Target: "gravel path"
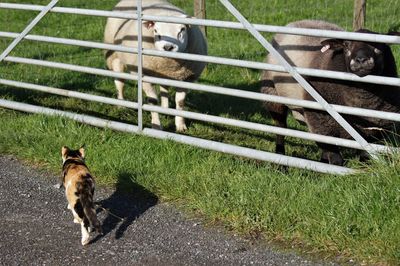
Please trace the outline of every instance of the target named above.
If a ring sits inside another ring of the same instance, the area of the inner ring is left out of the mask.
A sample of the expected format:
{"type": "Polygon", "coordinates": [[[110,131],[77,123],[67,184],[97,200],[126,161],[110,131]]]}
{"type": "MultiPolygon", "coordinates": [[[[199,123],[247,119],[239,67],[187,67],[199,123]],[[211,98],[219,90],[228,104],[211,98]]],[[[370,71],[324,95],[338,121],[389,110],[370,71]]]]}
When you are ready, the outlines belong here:
{"type": "Polygon", "coordinates": [[[290,253],[281,253],[260,245],[253,245],[238,237],[226,234],[217,228],[204,227],[199,220],[187,218],[172,206],[164,203],[157,203],[157,197],[140,187],[135,188],[129,195],[139,195],[135,197],[119,192],[118,188],[114,190],[98,188],[96,192],[96,199],[105,209],[110,209],[112,213],[100,209],[99,218],[103,225],[104,235],[100,237],[93,234],[91,244],[86,247],[80,246],[80,226],[73,223],[72,214],[66,208],[67,203],[63,191],[53,187],[58,178],[26,166],[19,161],[9,156],[0,156],[0,208],[1,212],[0,241],[0,265],[68,265],[72,263],[76,265],[224,265],[334,265],[326,262],[313,262],[290,253]],[[120,216],[122,220],[112,215],[120,216]]]}

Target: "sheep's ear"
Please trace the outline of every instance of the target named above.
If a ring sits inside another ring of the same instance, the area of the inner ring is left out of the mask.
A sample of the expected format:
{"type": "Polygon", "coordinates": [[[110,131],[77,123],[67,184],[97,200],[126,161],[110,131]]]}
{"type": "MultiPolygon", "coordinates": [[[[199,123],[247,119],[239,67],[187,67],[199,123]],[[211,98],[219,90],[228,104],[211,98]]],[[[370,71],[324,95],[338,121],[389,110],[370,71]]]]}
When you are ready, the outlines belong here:
{"type": "MultiPolygon", "coordinates": [[[[178,17],[185,18],[195,18],[197,17],[186,15],[188,14],[182,14],[178,17]]],[[[191,28],[193,26],[190,24],[186,24],[184,25],[188,28],[191,28]]]]}
{"type": "Polygon", "coordinates": [[[330,49],[333,50],[340,50],[344,48],[344,45],[343,40],[337,39],[329,39],[322,41],[321,44],[323,47],[321,48],[321,52],[325,52],[330,49]]]}
{"type": "Polygon", "coordinates": [[[143,21],[142,24],[148,29],[153,28],[155,24],[155,22],[153,21],[143,21]]]}

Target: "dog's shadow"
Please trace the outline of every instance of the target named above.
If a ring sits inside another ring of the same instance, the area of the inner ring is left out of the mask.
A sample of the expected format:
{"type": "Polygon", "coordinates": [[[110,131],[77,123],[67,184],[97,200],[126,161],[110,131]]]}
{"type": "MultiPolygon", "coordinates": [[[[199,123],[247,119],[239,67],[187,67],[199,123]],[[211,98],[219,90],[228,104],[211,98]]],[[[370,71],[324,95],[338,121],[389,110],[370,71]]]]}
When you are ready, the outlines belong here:
{"type": "Polygon", "coordinates": [[[98,205],[97,209],[99,219],[104,213],[106,216],[102,223],[103,235],[97,235],[90,243],[94,243],[115,230],[115,238],[117,239],[121,238],[126,230],[133,222],[136,219],[148,209],[157,204],[158,200],[157,196],[152,193],[132,180],[132,175],[127,173],[121,173],[118,177],[118,182],[114,193],[108,198],[95,203],[98,205]]]}

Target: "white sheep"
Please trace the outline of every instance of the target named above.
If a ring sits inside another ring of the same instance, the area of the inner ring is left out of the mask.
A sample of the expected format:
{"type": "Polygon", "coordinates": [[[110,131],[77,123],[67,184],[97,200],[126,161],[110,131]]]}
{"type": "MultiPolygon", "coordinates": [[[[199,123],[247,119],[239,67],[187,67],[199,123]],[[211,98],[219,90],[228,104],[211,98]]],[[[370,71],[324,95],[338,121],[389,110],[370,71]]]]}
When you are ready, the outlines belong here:
{"type": "MultiPolygon", "coordinates": [[[[276,34],[272,40],[272,44],[274,47],[291,65],[304,68],[310,68],[312,60],[320,53],[321,47],[321,41],[325,40],[326,38],[308,36],[281,34],[276,34]]],[[[269,94],[298,99],[302,99],[305,92],[303,88],[290,74],[268,71],[263,71],[262,76],[262,81],[267,84],[263,84],[262,92],[269,94]],[[274,84],[268,84],[271,80],[274,84]]],[[[294,22],[288,24],[287,27],[305,28],[314,29],[321,29],[337,31],[343,31],[345,30],[336,25],[328,22],[316,20],[303,20],[294,22]]],[[[289,106],[295,119],[301,122],[305,122],[303,114],[302,108],[295,106],[289,106]]],[[[270,64],[279,65],[279,61],[269,53],[265,61],[270,64]]]]}
{"type": "MultiPolygon", "coordinates": [[[[143,33],[143,48],[164,51],[190,53],[194,54],[207,55],[207,45],[206,40],[199,28],[193,25],[147,21],[143,21],[142,31],[143,33]]],[[[143,71],[146,75],[183,81],[194,81],[198,79],[206,65],[204,62],[200,62],[143,55],[143,71]]],[[[116,44],[132,47],[137,47],[137,20],[130,20],[114,18],[108,18],[105,29],[104,38],[105,43],[116,44]]],[[[106,51],[106,55],[107,67],[113,71],[122,72],[126,69],[132,73],[137,72],[137,54],[110,51],[106,51]]],[[[151,15],[181,17],[185,18],[188,17],[182,10],[164,0],[143,0],[142,2],[144,15],[151,15]]],[[[151,104],[158,104],[158,97],[156,91],[153,85],[149,83],[143,82],[143,89],[151,104]]],[[[114,9],[118,11],[136,12],[136,0],[123,0],[118,3],[114,9]]],[[[177,110],[183,110],[186,94],[186,90],[177,88],[175,100],[177,110]]],[[[168,108],[168,89],[160,85],[161,99],[161,107],[168,108]]],[[[183,117],[176,116],[175,120],[176,130],[179,132],[185,131],[187,128],[183,117]]],[[[152,119],[151,121],[153,128],[162,129],[158,113],[151,112],[152,119]]],[[[123,92],[124,80],[116,79],[115,82],[118,94],[118,99],[123,99],[123,92]]]]}

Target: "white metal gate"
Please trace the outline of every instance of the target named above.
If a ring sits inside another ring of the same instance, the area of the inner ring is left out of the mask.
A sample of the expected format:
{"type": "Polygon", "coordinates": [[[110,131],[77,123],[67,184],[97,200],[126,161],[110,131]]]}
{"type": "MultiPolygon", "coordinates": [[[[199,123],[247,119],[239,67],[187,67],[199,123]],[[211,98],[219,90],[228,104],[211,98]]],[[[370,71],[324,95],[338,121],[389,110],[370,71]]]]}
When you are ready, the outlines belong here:
{"type": "Polygon", "coordinates": [[[187,144],[208,149],[265,161],[327,173],[345,174],[355,172],[352,169],[252,149],[173,133],[143,127],[142,116],[142,111],[155,112],[197,120],[233,126],[310,140],[357,149],[365,150],[373,156],[377,153],[391,151],[391,147],[368,143],[342,118],[341,114],[348,114],[400,121],[400,114],[336,105],[331,105],[324,100],[302,76],[326,77],[347,80],[396,86],[400,86],[400,79],[375,76],[369,76],[361,78],[348,73],[292,67],[263,37],[259,32],[270,32],[358,40],[396,44],[400,44],[400,37],[383,35],[367,34],[294,28],[264,25],[251,25],[228,0],[219,0],[241,23],[223,21],[142,15],[141,0],[138,0],[138,9],[136,15],[122,12],[56,7],[58,0],[53,0],[46,6],[4,3],[0,3],[0,8],[40,11],[36,18],[20,33],[6,32],[0,32],[0,37],[15,39],[0,56],[0,61],[28,64],[81,72],[128,80],[134,80],[138,82],[138,102],[132,102],[33,84],[10,80],[0,79],[0,84],[115,105],[122,106],[138,110],[138,125],[132,125],[104,119],[6,100],[0,98],[0,107],[8,108],[28,112],[63,116],[87,124],[164,139],[168,139],[187,144]],[[142,49],[141,44],[141,28],[138,33],[139,44],[137,48],[93,42],[27,34],[48,12],[52,12],[116,18],[169,22],[234,29],[246,29],[272,54],[279,59],[281,66],[264,63],[216,57],[142,49]],[[7,56],[18,44],[23,39],[52,43],[72,45],[84,47],[118,51],[138,54],[140,59],[144,55],[162,56],[172,58],[221,64],[257,69],[290,73],[317,102],[293,99],[259,93],[245,91],[229,88],[197,84],[143,75],[141,59],[138,63],[138,74],[119,73],[106,70],[68,64],[26,58],[7,56]],[[256,100],[274,102],[327,111],[355,140],[344,139],[249,122],[186,111],[180,111],[142,103],[142,82],[150,82],[155,84],[233,96],[256,100]]]}

